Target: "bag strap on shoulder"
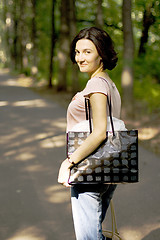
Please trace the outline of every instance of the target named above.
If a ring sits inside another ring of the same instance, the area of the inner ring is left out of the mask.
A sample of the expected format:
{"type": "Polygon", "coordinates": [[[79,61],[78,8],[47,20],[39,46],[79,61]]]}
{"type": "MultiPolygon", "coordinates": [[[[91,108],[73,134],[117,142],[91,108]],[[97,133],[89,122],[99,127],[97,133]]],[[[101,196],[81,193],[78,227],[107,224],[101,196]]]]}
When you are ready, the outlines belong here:
{"type": "Polygon", "coordinates": [[[90,100],[87,98],[85,98],[85,108],[86,116],[86,120],[89,120],[89,124],[90,134],[92,132],[92,128],[91,115],[91,111],[90,100]]]}
{"type": "MultiPolygon", "coordinates": [[[[87,98],[85,98],[85,108],[86,116],[86,120],[89,120],[89,125],[90,133],[92,132],[92,128],[91,117],[91,111],[90,100],[87,98]]],[[[111,93],[109,97],[107,94],[107,101],[109,109],[109,114],[111,126],[113,134],[113,136],[115,136],[114,123],[113,125],[112,112],[111,97],[111,93]]],[[[108,81],[105,79],[103,78],[101,79],[105,80],[108,85],[109,85],[108,81]]]]}

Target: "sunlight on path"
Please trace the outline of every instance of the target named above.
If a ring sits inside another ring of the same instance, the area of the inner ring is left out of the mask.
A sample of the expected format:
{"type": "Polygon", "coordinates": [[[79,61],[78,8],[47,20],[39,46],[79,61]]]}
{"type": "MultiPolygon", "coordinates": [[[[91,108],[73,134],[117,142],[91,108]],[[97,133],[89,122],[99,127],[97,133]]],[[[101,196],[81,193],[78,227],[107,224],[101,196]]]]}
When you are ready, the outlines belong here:
{"type": "MultiPolygon", "coordinates": [[[[124,227],[120,229],[119,229],[121,233],[122,232],[121,236],[125,239],[123,240],[141,240],[151,232],[155,230],[160,229],[160,224],[154,223],[150,223],[152,224],[144,224],[143,226],[143,224],[138,228],[139,227],[133,228],[135,227],[130,228],[128,227],[124,227]]],[[[160,240],[156,238],[155,238],[155,240],[160,240]]]]}
{"type": "Polygon", "coordinates": [[[35,227],[29,227],[25,228],[16,232],[13,237],[6,239],[7,240],[46,240],[46,238],[42,235],[41,237],[41,233],[40,229],[39,229],[35,227]]]}
{"type": "Polygon", "coordinates": [[[63,186],[57,184],[57,185],[50,186],[46,188],[45,193],[48,197],[49,198],[47,198],[49,202],[53,203],[57,203],[55,204],[59,203],[70,202],[70,191],[63,186]]]}

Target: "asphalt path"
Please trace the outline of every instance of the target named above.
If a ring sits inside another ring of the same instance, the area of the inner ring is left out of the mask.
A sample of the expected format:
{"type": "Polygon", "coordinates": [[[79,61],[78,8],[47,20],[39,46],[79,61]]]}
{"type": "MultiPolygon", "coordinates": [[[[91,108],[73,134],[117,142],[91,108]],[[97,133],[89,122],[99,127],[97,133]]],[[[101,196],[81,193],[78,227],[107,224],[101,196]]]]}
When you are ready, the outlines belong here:
{"type": "MultiPolygon", "coordinates": [[[[27,88],[19,86],[16,79],[4,71],[0,71],[0,240],[75,240],[71,211],[70,198],[70,190],[65,188],[57,183],[57,176],[59,167],[66,154],[65,146],[66,110],[59,104],[50,100],[46,99],[27,88]]],[[[127,184],[119,185],[114,196],[114,202],[118,226],[119,231],[124,240],[160,240],[160,189],[159,185],[160,181],[160,161],[159,157],[141,147],[139,149],[140,171],[140,182],[135,184],[127,184]]],[[[109,211],[103,227],[109,229],[111,224],[110,215],[109,211]]]]}

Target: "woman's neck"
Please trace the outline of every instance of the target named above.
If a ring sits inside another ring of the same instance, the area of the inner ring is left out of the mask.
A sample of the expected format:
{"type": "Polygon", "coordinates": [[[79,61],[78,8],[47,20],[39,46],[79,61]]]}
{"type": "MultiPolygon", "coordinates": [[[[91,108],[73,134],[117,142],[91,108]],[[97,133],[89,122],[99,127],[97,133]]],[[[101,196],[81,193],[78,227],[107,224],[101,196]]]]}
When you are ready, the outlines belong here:
{"type": "Polygon", "coordinates": [[[91,78],[95,77],[96,75],[102,72],[103,72],[103,66],[100,66],[97,70],[90,75],[91,78]]]}
{"type": "Polygon", "coordinates": [[[107,74],[105,71],[104,73],[103,66],[100,66],[95,72],[90,75],[90,78],[97,77],[103,77],[107,76],[107,74]]]}

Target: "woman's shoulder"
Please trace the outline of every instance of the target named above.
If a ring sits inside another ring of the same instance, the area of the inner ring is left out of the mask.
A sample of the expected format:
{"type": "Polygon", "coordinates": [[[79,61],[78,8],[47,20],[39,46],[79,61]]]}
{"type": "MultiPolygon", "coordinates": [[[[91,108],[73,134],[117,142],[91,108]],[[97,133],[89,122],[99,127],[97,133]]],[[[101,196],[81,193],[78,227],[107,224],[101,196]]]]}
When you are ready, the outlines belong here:
{"type": "Polygon", "coordinates": [[[86,86],[89,85],[93,85],[96,84],[94,85],[104,84],[106,79],[107,82],[107,78],[99,76],[95,76],[91,78],[90,78],[87,83],[86,86]]]}
{"type": "Polygon", "coordinates": [[[108,75],[99,75],[101,76],[96,76],[92,78],[89,79],[87,83],[86,87],[91,86],[99,87],[101,86],[108,89],[109,88],[115,88],[116,86],[115,84],[108,75]]]}
{"type": "Polygon", "coordinates": [[[86,97],[87,96],[88,98],[89,94],[98,92],[103,93],[106,95],[108,95],[109,89],[109,87],[104,80],[104,79],[101,78],[97,76],[94,77],[88,80],[87,84],[86,85],[86,86],[83,91],[82,90],[84,96],[86,97]]]}
{"type": "Polygon", "coordinates": [[[104,82],[101,78],[97,77],[92,77],[94,78],[90,78],[86,84],[85,88],[84,89],[84,90],[88,89],[86,90],[92,89],[96,89],[102,87],[104,87],[104,82]]]}

